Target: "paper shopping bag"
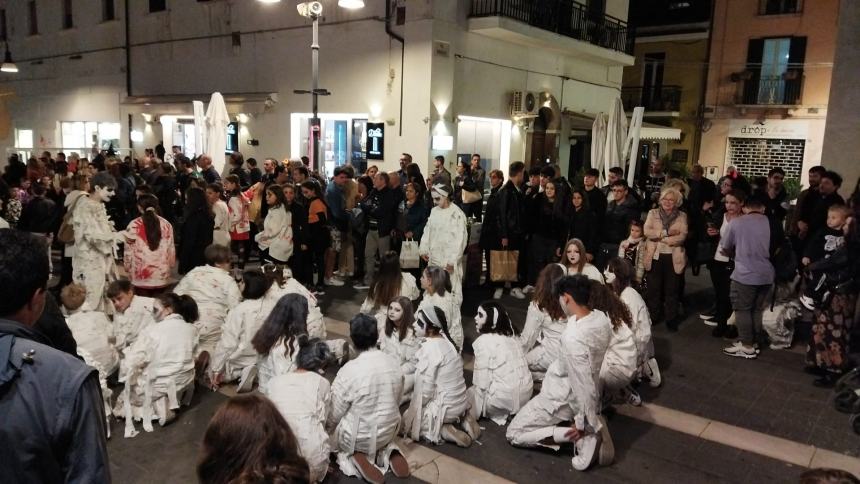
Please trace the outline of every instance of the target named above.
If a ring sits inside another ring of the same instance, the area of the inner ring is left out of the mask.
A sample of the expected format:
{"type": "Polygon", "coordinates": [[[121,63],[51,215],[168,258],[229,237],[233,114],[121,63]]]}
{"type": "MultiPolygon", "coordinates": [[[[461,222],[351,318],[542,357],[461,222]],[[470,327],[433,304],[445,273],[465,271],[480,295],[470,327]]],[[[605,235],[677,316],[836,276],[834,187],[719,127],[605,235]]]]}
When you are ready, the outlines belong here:
{"type": "Polygon", "coordinates": [[[518,280],[518,268],[517,266],[519,251],[509,251],[502,250],[498,251],[490,251],[490,277],[492,282],[514,282],[518,280]]]}
{"type": "Polygon", "coordinates": [[[400,255],[400,264],[402,269],[414,269],[419,267],[419,243],[411,239],[410,238],[402,243],[400,255]]]}

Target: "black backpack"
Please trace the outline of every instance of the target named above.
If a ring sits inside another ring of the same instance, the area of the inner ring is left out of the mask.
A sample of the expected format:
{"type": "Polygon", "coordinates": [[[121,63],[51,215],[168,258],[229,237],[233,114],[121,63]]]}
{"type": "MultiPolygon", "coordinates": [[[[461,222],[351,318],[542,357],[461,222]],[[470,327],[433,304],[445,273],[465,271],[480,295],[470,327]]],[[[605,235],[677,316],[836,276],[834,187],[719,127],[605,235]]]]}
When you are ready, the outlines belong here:
{"type": "Polygon", "coordinates": [[[798,263],[797,258],[792,246],[789,238],[783,237],[781,241],[777,242],[773,251],[770,259],[775,271],[775,282],[788,282],[793,281],[797,274],[798,270],[798,263]]]}

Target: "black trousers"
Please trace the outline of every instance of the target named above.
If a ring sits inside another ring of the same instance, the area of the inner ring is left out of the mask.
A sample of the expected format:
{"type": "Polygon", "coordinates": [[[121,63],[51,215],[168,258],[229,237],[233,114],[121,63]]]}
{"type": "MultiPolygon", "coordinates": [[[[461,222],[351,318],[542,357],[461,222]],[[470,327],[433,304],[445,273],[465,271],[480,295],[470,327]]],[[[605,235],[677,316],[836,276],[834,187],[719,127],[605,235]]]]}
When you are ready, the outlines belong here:
{"type": "Polygon", "coordinates": [[[529,260],[527,278],[527,284],[534,286],[539,274],[547,264],[559,261],[556,255],[557,241],[539,234],[533,234],[530,241],[528,255],[529,260]]]}
{"type": "Polygon", "coordinates": [[[715,308],[716,308],[714,320],[720,325],[725,325],[732,312],[732,306],[730,298],[730,277],[733,270],[733,263],[713,260],[708,263],[710,276],[715,292],[715,308]]]}
{"type": "Polygon", "coordinates": [[[672,260],[672,254],[660,254],[658,260],[653,260],[651,270],[647,272],[647,283],[646,304],[654,322],[661,320],[674,321],[678,316],[678,307],[679,287],[681,276],[675,272],[672,260]]]}

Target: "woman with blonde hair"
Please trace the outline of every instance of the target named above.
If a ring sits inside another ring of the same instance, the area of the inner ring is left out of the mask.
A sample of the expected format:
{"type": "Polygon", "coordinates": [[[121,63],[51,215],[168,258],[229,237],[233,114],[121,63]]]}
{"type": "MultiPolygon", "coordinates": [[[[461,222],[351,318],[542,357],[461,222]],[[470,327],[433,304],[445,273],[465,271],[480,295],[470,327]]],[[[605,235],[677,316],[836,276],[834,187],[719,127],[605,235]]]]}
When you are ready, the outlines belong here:
{"type": "Polygon", "coordinates": [[[648,283],[646,301],[653,320],[665,319],[668,329],[673,332],[677,331],[679,323],[678,310],[679,287],[686,264],[686,256],[684,245],[688,231],[687,216],[680,209],[683,202],[683,196],[677,188],[670,186],[663,189],[658,200],[659,207],[649,210],[644,227],[644,235],[646,239],[645,252],[645,269],[647,273],[648,283]]]}
{"type": "Polygon", "coordinates": [[[564,269],[565,275],[569,276],[578,274],[582,274],[595,281],[603,283],[603,277],[598,269],[587,261],[586,256],[586,248],[584,244],[581,240],[575,238],[569,240],[566,244],[559,263],[564,269]]]}

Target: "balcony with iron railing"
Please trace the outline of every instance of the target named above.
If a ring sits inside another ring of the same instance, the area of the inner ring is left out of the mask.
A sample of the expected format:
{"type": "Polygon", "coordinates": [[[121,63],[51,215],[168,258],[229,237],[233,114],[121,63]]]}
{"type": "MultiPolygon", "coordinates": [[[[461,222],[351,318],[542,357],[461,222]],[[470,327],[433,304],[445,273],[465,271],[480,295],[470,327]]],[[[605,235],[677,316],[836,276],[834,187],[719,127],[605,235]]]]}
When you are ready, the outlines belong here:
{"type": "Polygon", "coordinates": [[[640,106],[644,107],[646,117],[649,113],[673,113],[670,115],[677,115],[680,110],[682,87],[675,85],[661,85],[663,86],[651,87],[638,86],[622,88],[621,94],[622,102],[626,111],[632,111],[635,107],[640,106]]]}
{"type": "Polygon", "coordinates": [[[801,96],[803,81],[803,76],[797,71],[790,70],[781,76],[767,76],[761,77],[754,75],[749,79],[744,79],[740,89],[740,105],[795,106],[801,104],[801,96]]]}
{"type": "MultiPolygon", "coordinates": [[[[548,32],[610,50],[624,55],[623,64],[628,65],[632,64],[632,60],[628,62],[626,57],[633,53],[634,39],[633,29],[624,21],[605,14],[597,15],[593,12],[589,12],[585,6],[573,0],[472,0],[470,14],[471,23],[483,19],[508,19],[548,32]]],[[[494,24],[492,29],[482,24],[479,28],[470,28],[470,30],[484,30],[489,35],[501,37],[489,31],[505,29],[494,24]]],[[[522,35],[523,31],[517,31],[516,34],[522,35]]]]}

